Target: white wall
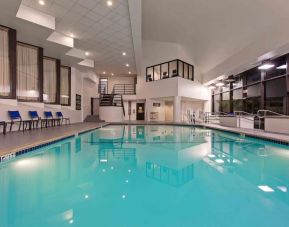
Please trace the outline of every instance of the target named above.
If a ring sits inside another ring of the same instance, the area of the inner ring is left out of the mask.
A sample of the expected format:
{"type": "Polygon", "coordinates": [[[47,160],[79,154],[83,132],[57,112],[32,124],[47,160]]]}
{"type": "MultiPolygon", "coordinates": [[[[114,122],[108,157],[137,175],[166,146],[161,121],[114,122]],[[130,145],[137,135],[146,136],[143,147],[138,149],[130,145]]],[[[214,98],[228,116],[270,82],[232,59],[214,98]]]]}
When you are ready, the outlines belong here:
{"type": "Polygon", "coordinates": [[[124,119],[123,111],[122,107],[108,106],[101,106],[99,109],[99,115],[100,119],[101,119],[107,122],[122,122],[124,119]]]}
{"type": "Polygon", "coordinates": [[[147,99],[146,102],[146,119],[149,121],[165,121],[165,101],[153,99],[147,99]],[[158,116],[158,118],[156,119],[152,119],[150,118],[151,112],[156,112],[158,116]],[[153,103],[160,103],[160,107],[157,107],[153,106],[153,103]]]}
{"type": "Polygon", "coordinates": [[[98,79],[97,75],[90,71],[81,71],[73,67],[71,69],[71,106],[52,105],[48,105],[43,103],[31,102],[18,102],[17,100],[7,99],[0,99],[0,120],[6,121],[10,121],[8,114],[9,110],[19,110],[23,119],[29,119],[28,111],[37,111],[39,115],[43,118],[44,111],[52,111],[52,113],[59,111],[61,111],[65,117],[69,117],[71,119],[71,123],[83,122],[83,116],[90,112],[90,97],[93,97],[97,95],[97,86],[98,79]],[[76,94],[82,95],[82,111],[75,110],[75,104],[76,94]]]}
{"type": "Polygon", "coordinates": [[[173,102],[171,101],[165,101],[165,121],[173,121],[173,102]]]}

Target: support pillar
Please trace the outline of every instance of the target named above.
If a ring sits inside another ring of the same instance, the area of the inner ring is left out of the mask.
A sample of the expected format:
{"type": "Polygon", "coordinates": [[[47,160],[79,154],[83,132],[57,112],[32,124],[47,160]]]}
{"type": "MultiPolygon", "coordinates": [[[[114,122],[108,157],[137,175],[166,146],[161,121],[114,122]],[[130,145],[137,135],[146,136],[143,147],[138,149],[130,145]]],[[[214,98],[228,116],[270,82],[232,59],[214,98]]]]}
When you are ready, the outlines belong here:
{"type": "Polygon", "coordinates": [[[174,96],[173,109],[173,118],[174,122],[181,122],[181,97],[179,96],[174,96]]]}

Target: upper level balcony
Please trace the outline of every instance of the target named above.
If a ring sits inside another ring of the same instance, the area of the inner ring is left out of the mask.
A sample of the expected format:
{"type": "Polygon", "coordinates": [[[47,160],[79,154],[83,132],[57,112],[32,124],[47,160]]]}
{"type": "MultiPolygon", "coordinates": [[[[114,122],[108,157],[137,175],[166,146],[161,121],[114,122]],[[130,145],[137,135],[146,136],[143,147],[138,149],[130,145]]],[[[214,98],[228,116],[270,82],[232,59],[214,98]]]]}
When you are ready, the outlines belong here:
{"type": "Polygon", "coordinates": [[[146,68],[146,82],[149,82],[161,80],[170,78],[179,77],[193,81],[194,81],[194,66],[183,61],[178,59],[151,66],[146,68]]]}

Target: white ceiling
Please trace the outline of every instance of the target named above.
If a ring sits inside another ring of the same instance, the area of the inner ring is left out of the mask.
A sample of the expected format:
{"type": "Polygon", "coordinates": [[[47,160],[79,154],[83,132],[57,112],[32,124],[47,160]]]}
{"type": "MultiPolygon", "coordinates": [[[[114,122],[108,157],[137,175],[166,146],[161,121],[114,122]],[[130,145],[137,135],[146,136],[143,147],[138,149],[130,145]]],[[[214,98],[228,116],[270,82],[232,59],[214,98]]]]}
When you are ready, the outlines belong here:
{"type": "MultiPolygon", "coordinates": [[[[279,36],[287,37],[289,43],[289,32],[284,32],[287,28],[287,23],[289,20],[289,6],[287,0],[242,0],[238,1],[226,0],[220,0],[216,1],[208,0],[143,0],[142,7],[143,39],[152,40],[174,42],[182,44],[190,53],[196,64],[204,74],[210,71],[240,52],[247,48],[247,54],[252,48],[253,43],[263,42],[266,47],[266,41],[270,36],[270,40],[277,40],[279,36]]],[[[245,52],[244,58],[247,56],[245,52]]]]}
{"type": "MultiPolygon", "coordinates": [[[[105,0],[45,0],[45,5],[41,6],[37,0],[23,0],[22,4],[56,17],[56,31],[66,35],[75,35],[74,47],[89,52],[89,59],[95,60],[95,70],[99,75],[104,71],[108,74],[112,73],[116,74],[128,74],[128,71],[136,72],[131,26],[127,0],[113,0],[113,7],[108,7],[105,0]],[[122,56],[122,52],[126,52],[127,56],[122,56]],[[124,65],[129,62],[129,69],[124,65]]],[[[16,18],[15,16],[21,3],[21,0],[1,0],[0,6],[0,24],[8,26],[16,29],[18,33],[18,40],[27,42],[44,47],[44,54],[53,57],[60,58],[64,64],[77,66],[79,59],[64,55],[70,48],[49,42],[45,39],[53,32],[51,30],[29,22],[16,18]]]]}

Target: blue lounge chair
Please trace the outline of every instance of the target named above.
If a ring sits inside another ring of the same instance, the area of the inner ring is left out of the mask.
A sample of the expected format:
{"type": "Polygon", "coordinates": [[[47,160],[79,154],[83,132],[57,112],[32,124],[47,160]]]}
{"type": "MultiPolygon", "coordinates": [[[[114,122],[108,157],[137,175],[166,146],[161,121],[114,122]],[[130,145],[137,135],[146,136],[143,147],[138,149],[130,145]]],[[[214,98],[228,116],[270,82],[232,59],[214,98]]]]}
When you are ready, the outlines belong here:
{"type": "Polygon", "coordinates": [[[44,114],[46,122],[46,129],[49,125],[49,122],[51,127],[56,126],[56,122],[59,126],[60,124],[60,120],[62,120],[58,118],[54,118],[52,112],[50,111],[44,111],[44,114]]]}
{"type": "Polygon", "coordinates": [[[65,124],[70,124],[70,118],[65,118],[62,113],[63,112],[56,112],[57,119],[58,117],[60,119],[60,123],[62,126],[63,122],[64,120],[65,122],[65,124]]]}
{"type": "Polygon", "coordinates": [[[8,111],[8,115],[9,115],[11,121],[9,122],[10,126],[10,133],[12,130],[12,128],[15,123],[19,123],[19,129],[18,129],[20,132],[21,128],[21,124],[22,126],[23,131],[27,129],[28,126],[29,130],[31,130],[31,122],[33,121],[29,120],[23,120],[21,116],[19,111],[8,111]]]}
{"type": "Polygon", "coordinates": [[[42,129],[44,124],[42,123],[46,123],[46,119],[41,119],[41,116],[40,118],[37,111],[29,111],[29,115],[31,119],[32,123],[32,127],[34,128],[38,128],[39,124],[40,121],[40,125],[42,129]]]}

